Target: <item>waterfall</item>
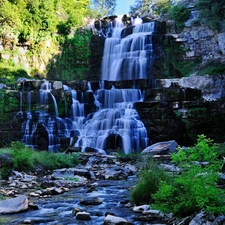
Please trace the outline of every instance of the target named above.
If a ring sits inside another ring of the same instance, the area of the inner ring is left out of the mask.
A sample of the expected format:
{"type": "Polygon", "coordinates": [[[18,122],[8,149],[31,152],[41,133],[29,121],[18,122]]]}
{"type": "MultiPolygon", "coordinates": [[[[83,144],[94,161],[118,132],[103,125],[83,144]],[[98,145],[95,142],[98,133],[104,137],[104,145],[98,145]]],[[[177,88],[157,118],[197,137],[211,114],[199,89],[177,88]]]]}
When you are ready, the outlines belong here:
{"type": "Polygon", "coordinates": [[[118,18],[113,26],[109,24],[110,33],[106,38],[102,63],[102,71],[101,78],[99,82],[99,88],[92,89],[92,83],[87,81],[86,91],[78,91],[64,84],[61,91],[62,99],[66,102],[59,107],[66,107],[64,114],[59,113],[57,101],[52,90],[52,83],[45,81],[41,84],[35,108],[32,109],[31,93],[27,91],[27,108],[22,126],[22,142],[26,145],[35,148],[43,145],[42,149],[46,148],[52,152],[56,152],[60,150],[62,138],[69,139],[70,143],[84,151],[92,149],[103,152],[106,150],[121,150],[126,154],[133,152],[139,152],[148,146],[148,138],[146,129],[138,114],[134,106],[134,102],[139,102],[144,100],[144,92],[136,88],[134,84],[131,89],[116,89],[111,83],[111,89],[105,87],[106,81],[110,81],[133,80],[135,85],[135,80],[140,79],[148,79],[148,71],[153,61],[152,38],[152,32],[154,32],[154,23],[140,24],[140,20],[135,21],[138,25],[134,26],[131,34],[121,39],[121,33],[124,28],[124,24],[118,18]],[[74,145],[73,139],[77,137],[77,141],[74,145]],[[47,143],[47,147],[43,143],[43,139],[47,143]]]}
{"type": "Polygon", "coordinates": [[[116,139],[118,143],[111,145],[111,147],[123,150],[124,153],[127,154],[133,151],[138,152],[142,149],[146,147],[148,143],[147,133],[143,123],[140,121],[139,116],[137,112],[133,107],[133,102],[137,102],[142,100],[143,98],[141,91],[137,89],[115,89],[113,86],[111,90],[99,89],[96,93],[96,98],[101,107],[99,110],[92,115],[90,117],[79,131],[79,137],[76,146],[81,147],[83,152],[88,147],[98,149],[105,149],[107,144],[111,140],[116,139]]]}
{"type": "Polygon", "coordinates": [[[60,134],[66,135],[65,130],[68,130],[67,125],[62,119],[58,117],[58,107],[57,102],[54,96],[51,92],[52,90],[51,83],[44,81],[41,85],[39,92],[39,96],[37,104],[39,106],[38,110],[32,113],[31,110],[31,93],[27,91],[27,102],[28,104],[26,113],[24,115],[24,121],[22,125],[22,141],[25,145],[30,147],[34,150],[40,143],[42,138],[40,135],[40,133],[46,134],[48,138],[44,137],[48,141],[47,146],[48,150],[52,152],[57,152],[60,147],[60,140],[59,138],[60,134]],[[53,104],[54,108],[54,112],[49,112],[50,104],[53,104]]]}
{"type": "Polygon", "coordinates": [[[125,80],[148,79],[147,69],[152,67],[153,60],[152,37],[155,27],[153,22],[146,23],[134,26],[132,34],[122,39],[121,37],[121,33],[124,28],[118,21],[117,24],[114,28],[112,36],[106,39],[105,44],[102,64],[102,68],[101,79],[111,81],[125,80]]]}

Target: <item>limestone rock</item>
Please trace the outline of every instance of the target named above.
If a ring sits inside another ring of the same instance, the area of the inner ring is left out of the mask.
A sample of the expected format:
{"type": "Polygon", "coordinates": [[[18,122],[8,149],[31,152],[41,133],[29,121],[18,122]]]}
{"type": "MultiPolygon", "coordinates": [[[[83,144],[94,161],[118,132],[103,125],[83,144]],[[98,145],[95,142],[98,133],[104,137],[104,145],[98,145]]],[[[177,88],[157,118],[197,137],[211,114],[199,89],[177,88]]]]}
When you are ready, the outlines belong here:
{"type": "Polygon", "coordinates": [[[0,204],[0,214],[8,214],[17,213],[23,211],[28,210],[28,198],[24,195],[20,195],[17,197],[1,201],[0,204]]]}
{"type": "Polygon", "coordinates": [[[148,205],[142,205],[140,206],[136,206],[133,208],[133,212],[140,213],[141,213],[150,209],[150,206],[148,205]]]}
{"type": "Polygon", "coordinates": [[[172,141],[159,142],[152,145],[146,148],[142,151],[142,153],[146,153],[155,155],[159,155],[173,153],[177,150],[176,149],[178,146],[177,142],[174,140],[170,140],[172,141]]]}
{"type": "Polygon", "coordinates": [[[123,218],[115,216],[109,215],[108,214],[105,218],[104,223],[102,224],[107,225],[127,225],[131,224],[129,221],[123,218]]]}

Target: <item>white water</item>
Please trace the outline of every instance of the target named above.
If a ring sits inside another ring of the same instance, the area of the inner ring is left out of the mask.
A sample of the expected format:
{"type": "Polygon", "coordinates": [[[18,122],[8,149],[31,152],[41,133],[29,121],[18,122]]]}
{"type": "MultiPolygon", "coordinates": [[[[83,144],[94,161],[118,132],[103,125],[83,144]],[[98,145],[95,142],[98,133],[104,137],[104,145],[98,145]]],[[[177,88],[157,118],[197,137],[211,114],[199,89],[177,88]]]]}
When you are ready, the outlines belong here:
{"type": "Polygon", "coordinates": [[[121,33],[124,28],[119,21],[116,23],[119,25],[116,25],[113,31],[112,37],[106,39],[105,43],[103,59],[102,64],[102,70],[101,79],[111,81],[125,80],[148,79],[148,75],[147,70],[149,65],[151,66],[153,58],[152,39],[152,33],[154,30],[154,22],[142,24],[138,25],[133,28],[133,33],[122,39],[121,38],[121,33]]]}
{"type": "Polygon", "coordinates": [[[90,117],[79,131],[80,134],[76,146],[82,147],[82,151],[85,151],[86,147],[89,147],[97,149],[102,149],[104,150],[107,144],[108,138],[111,134],[112,136],[121,138],[121,144],[119,143],[117,144],[117,148],[122,150],[126,155],[132,151],[139,152],[141,149],[146,147],[148,142],[147,133],[143,123],[139,120],[139,116],[137,112],[133,107],[133,102],[142,101],[143,97],[141,91],[137,89],[115,89],[113,86],[111,90],[99,89],[96,94],[96,99],[98,103],[101,103],[101,108],[90,117]]]}
{"type": "Polygon", "coordinates": [[[125,38],[121,39],[120,36],[124,27],[120,20],[118,19],[114,28],[110,26],[112,33],[112,37],[106,39],[103,59],[102,64],[102,74],[99,83],[100,88],[93,92],[90,81],[87,84],[87,94],[93,95],[93,101],[94,107],[91,108],[92,113],[85,112],[85,105],[90,103],[85,101],[83,97],[84,93],[79,93],[79,98],[77,91],[63,84],[63,92],[68,93],[71,98],[71,105],[65,100],[65,108],[66,116],[62,118],[59,117],[58,107],[57,102],[52,92],[52,84],[46,81],[42,83],[39,93],[39,107],[33,114],[31,111],[31,94],[27,93],[28,108],[26,112],[27,117],[22,126],[22,131],[23,135],[22,142],[34,148],[39,145],[40,137],[40,128],[46,132],[48,144],[48,150],[52,152],[57,152],[60,147],[60,138],[71,138],[71,144],[73,138],[77,136],[79,140],[75,143],[75,147],[81,147],[82,151],[86,151],[87,147],[96,149],[103,151],[109,148],[118,149],[122,150],[126,154],[133,152],[138,152],[148,146],[148,141],[147,132],[137,112],[134,108],[134,103],[145,100],[142,92],[134,87],[130,89],[117,89],[113,87],[109,90],[104,88],[104,80],[113,81],[143,79],[148,79],[147,68],[151,66],[153,54],[151,38],[154,30],[154,23],[142,24],[137,20],[138,25],[133,28],[133,33],[125,38]]]}

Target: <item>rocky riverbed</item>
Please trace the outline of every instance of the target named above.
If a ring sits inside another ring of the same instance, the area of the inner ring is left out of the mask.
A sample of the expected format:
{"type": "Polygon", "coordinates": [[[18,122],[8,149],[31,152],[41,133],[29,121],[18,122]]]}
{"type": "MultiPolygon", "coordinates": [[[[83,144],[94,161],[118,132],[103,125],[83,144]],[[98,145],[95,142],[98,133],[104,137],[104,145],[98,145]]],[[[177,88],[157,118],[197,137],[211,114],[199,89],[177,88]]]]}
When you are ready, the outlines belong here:
{"type": "Polygon", "coordinates": [[[174,172],[179,172],[180,169],[170,163],[170,152],[173,152],[178,145],[173,141],[154,144],[147,148],[139,158],[127,156],[119,157],[97,153],[80,153],[80,164],[73,168],[58,169],[53,171],[47,171],[43,174],[37,173],[27,174],[22,172],[14,171],[7,181],[1,181],[1,186],[0,191],[4,199],[0,201],[0,224],[5,225],[20,225],[24,224],[41,225],[70,225],[74,224],[79,225],[148,225],[152,224],[163,225],[169,224],[178,225],[184,225],[188,224],[195,225],[205,224],[210,225],[225,224],[225,215],[214,216],[201,212],[179,220],[173,218],[172,214],[166,214],[158,210],[152,210],[149,205],[134,206],[130,201],[130,193],[138,178],[138,170],[143,162],[149,155],[160,161],[160,165],[167,171],[174,172]]]}
{"type": "Polygon", "coordinates": [[[167,224],[164,219],[164,214],[158,211],[150,210],[148,205],[138,207],[133,206],[130,202],[130,191],[135,184],[137,177],[137,170],[136,163],[129,158],[123,157],[118,161],[118,157],[112,155],[92,154],[82,154],[81,159],[81,164],[74,168],[60,169],[49,172],[45,175],[41,176],[14,171],[8,181],[2,181],[1,188],[1,193],[9,200],[0,202],[0,224],[56,224],[58,225],[81,224],[152,224],[146,221],[157,221],[161,224],[167,224]],[[150,211],[146,215],[142,215],[143,211],[150,211]]]}

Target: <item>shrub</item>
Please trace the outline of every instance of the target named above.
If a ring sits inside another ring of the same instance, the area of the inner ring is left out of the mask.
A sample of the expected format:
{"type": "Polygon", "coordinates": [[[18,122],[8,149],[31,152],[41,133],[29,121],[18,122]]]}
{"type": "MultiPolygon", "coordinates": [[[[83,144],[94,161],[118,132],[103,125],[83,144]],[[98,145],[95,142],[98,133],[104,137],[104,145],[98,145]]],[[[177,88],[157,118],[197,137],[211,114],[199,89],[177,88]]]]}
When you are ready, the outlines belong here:
{"type": "Polygon", "coordinates": [[[170,17],[175,21],[176,28],[178,32],[182,31],[183,30],[185,21],[187,21],[189,17],[190,13],[189,9],[186,7],[182,5],[176,5],[172,7],[171,8],[169,12],[170,17]]]}
{"type": "Polygon", "coordinates": [[[199,18],[204,24],[208,25],[211,29],[216,30],[223,30],[225,26],[224,22],[225,20],[224,8],[225,0],[198,0],[196,4],[197,8],[199,11],[199,18]]]}
{"type": "Polygon", "coordinates": [[[139,205],[139,204],[148,203],[152,201],[152,195],[158,191],[161,181],[169,180],[170,178],[168,174],[161,168],[158,165],[153,159],[148,159],[148,160],[145,166],[141,170],[140,175],[140,179],[137,184],[135,188],[132,190],[131,195],[131,201],[136,204],[139,205]]]}
{"type": "Polygon", "coordinates": [[[225,197],[225,191],[216,187],[219,177],[219,173],[221,168],[222,162],[218,157],[217,151],[218,149],[218,145],[214,144],[211,139],[207,139],[204,135],[199,135],[196,146],[189,148],[186,150],[179,148],[178,152],[172,155],[172,161],[178,164],[182,169],[182,173],[174,177],[173,182],[161,182],[159,190],[153,195],[154,203],[153,207],[164,210],[166,212],[172,212],[176,215],[181,216],[186,216],[203,209],[204,211],[214,213],[223,213],[225,209],[224,203],[225,197]],[[199,163],[204,161],[204,167],[199,163]]]}
{"type": "Polygon", "coordinates": [[[32,159],[32,150],[24,145],[24,144],[18,141],[11,143],[12,153],[11,152],[13,159],[13,169],[20,171],[27,171],[32,169],[33,167],[33,163],[34,163],[32,159]]]}
{"type": "Polygon", "coordinates": [[[61,153],[53,153],[42,151],[44,152],[34,152],[33,156],[34,165],[37,166],[38,166],[46,170],[51,170],[59,168],[72,167],[73,167],[79,163],[79,159],[77,154],[75,153],[66,155],[61,153]]]}
{"type": "Polygon", "coordinates": [[[6,154],[10,155],[12,162],[7,163],[4,167],[0,169],[0,174],[3,179],[7,179],[13,169],[15,170],[28,172],[26,171],[32,171],[36,168],[39,167],[43,170],[51,170],[60,168],[64,168],[73,167],[79,163],[79,159],[78,154],[74,153],[73,154],[53,153],[42,151],[43,152],[34,151],[28,147],[27,147],[22,143],[18,141],[16,142],[12,142],[11,145],[11,149],[3,149],[0,153],[1,154],[6,154]]]}
{"type": "Polygon", "coordinates": [[[225,64],[218,61],[212,61],[210,62],[209,62],[204,65],[199,69],[198,74],[199,75],[207,75],[205,74],[212,75],[224,75],[225,73],[225,64]]]}

